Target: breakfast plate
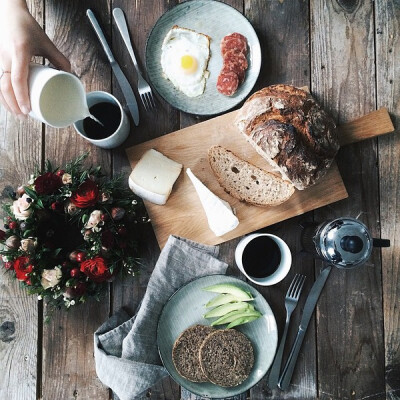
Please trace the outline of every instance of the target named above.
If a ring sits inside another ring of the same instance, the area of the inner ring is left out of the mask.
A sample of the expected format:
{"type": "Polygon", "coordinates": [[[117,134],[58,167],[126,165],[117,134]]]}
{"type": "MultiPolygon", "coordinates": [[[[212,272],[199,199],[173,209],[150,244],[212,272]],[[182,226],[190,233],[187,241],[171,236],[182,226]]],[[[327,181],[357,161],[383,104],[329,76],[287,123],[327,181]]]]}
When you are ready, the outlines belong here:
{"type": "Polygon", "coordinates": [[[267,372],[273,360],[276,350],[278,338],[277,325],[272,311],[266,300],[256,289],[245,282],[236,278],[223,275],[209,275],[192,281],[181,288],[171,297],[164,307],[158,322],[157,335],[157,342],[161,359],[168,372],[177,383],[194,394],[205,397],[214,398],[222,398],[234,396],[246,391],[259,382],[267,372]],[[188,380],[179,375],[172,362],[172,349],[175,341],[182,331],[194,324],[210,325],[210,320],[202,318],[206,310],[204,306],[211,298],[216,297],[216,293],[207,292],[201,289],[208,286],[223,283],[232,283],[247,291],[251,292],[254,298],[253,304],[264,316],[252,322],[234,328],[246,335],[252,344],[254,352],[254,366],[248,378],[238,386],[232,387],[224,387],[209,383],[196,383],[188,380]]]}
{"type": "Polygon", "coordinates": [[[187,113],[199,115],[214,115],[222,113],[234,107],[245,99],[252,89],[257,80],[261,66],[261,48],[256,32],[248,20],[238,11],[229,5],[212,0],[189,0],[175,6],[160,17],[151,31],[147,41],[145,58],[148,76],[154,88],[172,106],[187,113]],[[174,87],[172,83],[164,77],[161,65],[161,49],[163,41],[169,31],[175,25],[208,35],[211,39],[210,44],[211,56],[208,65],[209,76],[207,80],[204,93],[196,97],[189,97],[174,87]],[[226,96],[218,92],[216,85],[218,76],[221,70],[223,61],[220,50],[220,43],[223,37],[233,32],[238,32],[245,36],[248,43],[248,66],[245,79],[233,96],[226,96]]]}

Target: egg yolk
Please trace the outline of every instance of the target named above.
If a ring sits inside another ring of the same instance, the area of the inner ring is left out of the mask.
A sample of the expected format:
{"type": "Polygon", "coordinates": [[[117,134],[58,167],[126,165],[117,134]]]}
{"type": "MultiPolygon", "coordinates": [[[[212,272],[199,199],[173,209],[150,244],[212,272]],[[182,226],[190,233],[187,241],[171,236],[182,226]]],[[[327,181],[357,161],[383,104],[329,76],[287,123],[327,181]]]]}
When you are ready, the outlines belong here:
{"type": "Polygon", "coordinates": [[[197,60],[193,57],[189,55],[185,55],[181,57],[181,67],[186,74],[191,74],[196,71],[197,67],[197,60]]]}

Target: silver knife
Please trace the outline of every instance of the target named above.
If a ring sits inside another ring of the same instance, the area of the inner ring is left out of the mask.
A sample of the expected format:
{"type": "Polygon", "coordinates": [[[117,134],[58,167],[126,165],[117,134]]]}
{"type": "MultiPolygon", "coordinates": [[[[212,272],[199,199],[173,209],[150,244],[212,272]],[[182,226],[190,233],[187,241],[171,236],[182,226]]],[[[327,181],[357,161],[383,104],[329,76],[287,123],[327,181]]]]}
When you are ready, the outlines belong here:
{"type": "Polygon", "coordinates": [[[289,386],[300,349],[308,326],[312,315],[321,292],[333,266],[329,265],[323,270],[317,278],[312,287],[307,298],[304,308],[303,313],[297,335],[286,363],[282,374],[278,383],[278,385],[282,390],[286,390],[289,386]]]}
{"type": "Polygon", "coordinates": [[[93,12],[89,8],[86,13],[91,23],[111,65],[113,71],[125,98],[128,108],[132,116],[135,125],[138,126],[139,122],[139,114],[138,105],[135,96],[131,87],[127,79],[116,61],[110,48],[108,44],[101,28],[93,12]]]}

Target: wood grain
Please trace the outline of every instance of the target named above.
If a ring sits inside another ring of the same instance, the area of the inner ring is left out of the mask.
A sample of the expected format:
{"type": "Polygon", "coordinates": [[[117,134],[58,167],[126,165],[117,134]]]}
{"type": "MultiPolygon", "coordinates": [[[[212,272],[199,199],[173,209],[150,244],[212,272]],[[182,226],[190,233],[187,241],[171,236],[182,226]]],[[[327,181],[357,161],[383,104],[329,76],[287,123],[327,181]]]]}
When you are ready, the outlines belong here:
{"type": "MultiPolygon", "coordinates": [[[[400,187],[399,183],[400,173],[399,165],[400,153],[400,136],[396,135],[388,135],[378,140],[379,157],[380,213],[381,219],[381,236],[391,240],[391,247],[382,250],[383,307],[385,351],[385,371],[386,399],[400,399],[400,310],[399,306],[400,290],[400,248],[399,244],[400,204],[400,187]]],[[[400,50],[400,44],[398,32],[400,28],[400,4],[396,2],[388,2],[379,0],[375,2],[376,28],[375,33],[377,69],[377,107],[387,107],[393,118],[397,134],[399,130],[399,117],[400,107],[399,103],[400,87],[397,77],[399,63],[396,57],[400,50]]]]}
{"type": "Polygon", "coordinates": [[[342,124],[339,128],[339,135],[340,145],[343,146],[392,132],[394,131],[394,127],[387,109],[385,108],[380,108],[379,110],[370,112],[366,115],[352,121],[342,124]]]}
{"type": "MultiPolygon", "coordinates": [[[[39,315],[38,302],[36,296],[29,296],[26,291],[20,287],[19,282],[13,279],[3,268],[0,273],[0,371],[0,398],[31,400],[36,399],[40,380],[40,358],[38,361],[38,342],[41,336],[38,325],[39,315]]],[[[18,185],[26,183],[32,170],[41,163],[42,132],[40,123],[28,120],[22,122],[17,118],[8,113],[1,106],[0,111],[0,130],[1,134],[0,147],[0,179],[2,187],[0,199],[1,205],[9,201],[8,193],[14,191],[18,185]]],[[[39,24],[43,25],[43,6],[41,0],[29,0],[27,4],[32,14],[37,20],[39,24]]],[[[4,263],[0,261],[1,269],[4,263]]],[[[0,215],[4,215],[2,210],[0,215]]]]}
{"type": "MultiPolygon", "coordinates": [[[[309,9],[309,1],[245,1],[245,14],[252,22],[260,38],[263,51],[263,62],[257,89],[276,83],[289,83],[299,87],[310,87],[309,9]]],[[[304,293],[308,291],[313,282],[313,258],[301,256],[300,234],[301,229],[299,224],[304,220],[312,220],[312,212],[296,217],[262,229],[262,232],[272,233],[284,239],[291,249],[293,257],[293,262],[291,270],[286,278],[278,284],[270,287],[262,288],[261,292],[267,300],[274,311],[276,319],[280,338],[284,328],[286,313],[283,300],[289,285],[295,273],[303,273],[307,278],[305,284],[304,293]]],[[[312,325],[309,329],[309,334],[303,345],[304,352],[302,357],[298,360],[295,373],[297,385],[284,392],[277,388],[269,388],[267,384],[267,376],[251,390],[251,399],[263,399],[267,398],[286,399],[315,399],[317,394],[315,330],[312,325]]],[[[294,312],[292,317],[291,328],[288,333],[287,342],[283,360],[287,358],[295,333],[295,328],[299,323],[301,316],[300,312],[294,312]]],[[[305,297],[301,296],[297,309],[301,310],[304,304],[305,297]]]]}
{"type": "MultiPolygon", "coordinates": [[[[43,325],[43,384],[41,396],[45,399],[109,399],[109,390],[101,384],[96,375],[93,354],[93,333],[109,315],[109,294],[107,293],[101,302],[91,301],[70,312],[55,312],[49,324],[43,325]]],[[[46,1],[46,31],[49,36],[71,62],[72,70],[82,81],[87,92],[95,90],[111,91],[111,69],[104,56],[85,14],[87,8],[92,8],[98,17],[106,33],[110,34],[110,25],[109,0],[82,2],[65,2],[58,4],[52,1],[46,1]]],[[[102,165],[105,173],[111,174],[111,156],[109,152],[95,147],[78,135],[72,127],[57,129],[45,126],[44,154],[46,159],[54,160],[61,165],[86,151],[91,151],[87,164],[102,165]]]]}
{"type": "MultiPolygon", "coordinates": [[[[157,108],[151,112],[146,112],[136,90],[137,77],[131,60],[118,30],[113,21],[112,26],[112,42],[115,55],[123,71],[132,85],[139,105],[140,123],[138,127],[131,125],[131,133],[124,147],[143,142],[179,128],[179,112],[175,110],[154,92],[157,108]]],[[[140,251],[138,255],[143,260],[138,276],[122,281],[113,282],[112,310],[115,311],[123,307],[133,315],[145,293],[148,281],[160,253],[158,244],[150,224],[138,227],[137,238],[140,251]]],[[[147,37],[159,17],[168,9],[174,6],[179,1],[168,1],[168,2],[141,0],[133,2],[129,0],[114,0],[111,6],[121,8],[125,14],[132,44],[139,64],[146,78],[144,57],[147,37]]],[[[180,399],[180,387],[170,378],[166,378],[149,389],[140,398],[144,400],[155,399],[180,399]]],[[[128,176],[131,169],[123,148],[113,150],[113,170],[119,173],[124,173],[128,176]]],[[[113,78],[113,92],[125,105],[124,100],[118,85],[113,78]]]]}
{"type": "MultiPolygon", "coordinates": [[[[386,131],[393,122],[396,133],[358,143],[344,142],[336,161],[349,194],[348,199],[261,229],[278,235],[288,243],[293,255],[293,266],[287,278],[276,286],[260,289],[274,311],[281,335],[285,314],[283,298],[292,277],[297,272],[307,274],[306,294],[322,265],[300,251],[301,221],[320,221],[340,216],[360,216],[376,237],[390,238],[392,246],[381,251],[375,249],[369,263],[360,269],[349,271],[334,270],[320,298],[317,311],[305,339],[290,388],[287,392],[269,389],[265,378],[242,398],[257,399],[400,399],[400,312],[398,300],[400,292],[399,219],[399,171],[400,145],[398,131],[400,108],[399,101],[400,5],[398,0],[338,0],[332,1],[226,0],[245,15],[255,28],[262,45],[263,59],[261,73],[254,90],[276,83],[291,83],[297,86],[306,85],[343,128],[347,123],[367,114],[381,108],[388,108],[391,121],[385,116],[386,131]]],[[[12,400],[39,399],[108,399],[111,394],[96,378],[93,359],[93,332],[113,310],[123,307],[134,313],[146,289],[148,279],[161,252],[151,224],[138,229],[143,267],[140,275],[128,280],[115,282],[102,304],[91,303],[68,314],[58,313],[49,325],[43,325],[41,305],[2,270],[0,274],[0,372],[0,397],[12,400]]],[[[133,43],[142,68],[147,36],[159,17],[180,1],[131,0],[72,1],[28,0],[29,9],[62,51],[70,58],[74,72],[83,80],[88,90],[102,89],[113,92],[124,105],[124,99],[94,34],[85,17],[86,8],[91,7],[99,18],[113,47],[116,57],[136,92],[136,74],[110,15],[111,7],[121,7],[126,13],[133,43]]],[[[48,158],[62,162],[90,149],[92,163],[101,163],[109,174],[128,173],[132,169],[123,150],[207,119],[179,113],[156,95],[158,109],[146,114],[140,102],[141,125],[131,129],[131,134],[124,146],[111,152],[98,149],[76,135],[73,129],[50,129],[31,119],[23,123],[0,109],[0,157],[1,203],[6,200],[8,190],[13,190],[17,184],[26,182],[33,167],[48,158]]],[[[169,378],[142,394],[141,400],[188,400],[196,397],[180,388],[169,378]]],[[[240,237],[220,244],[220,258],[230,264],[229,273],[240,276],[234,262],[234,250],[240,237]]],[[[284,358],[287,354],[306,299],[303,295],[293,316],[284,358]]],[[[360,131],[364,136],[368,129],[364,125],[360,131]]]]}
{"type": "MultiPolygon", "coordinates": [[[[362,268],[348,271],[334,270],[319,301],[316,315],[318,352],[318,394],[320,399],[343,398],[383,398],[384,388],[383,378],[384,360],[383,333],[381,328],[382,314],[381,264],[378,250],[374,251],[370,263],[362,268]]],[[[374,24],[373,3],[353,0],[330,2],[311,1],[312,84],[311,91],[337,118],[339,124],[375,110],[375,76],[373,35],[374,24]]],[[[376,140],[370,140],[344,147],[340,151],[337,160],[345,184],[349,189],[349,199],[314,212],[317,221],[343,216],[357,217],[361,212],[368,211],[360,217],[374,234],[379,236],[379,208],[376,140]]]]}

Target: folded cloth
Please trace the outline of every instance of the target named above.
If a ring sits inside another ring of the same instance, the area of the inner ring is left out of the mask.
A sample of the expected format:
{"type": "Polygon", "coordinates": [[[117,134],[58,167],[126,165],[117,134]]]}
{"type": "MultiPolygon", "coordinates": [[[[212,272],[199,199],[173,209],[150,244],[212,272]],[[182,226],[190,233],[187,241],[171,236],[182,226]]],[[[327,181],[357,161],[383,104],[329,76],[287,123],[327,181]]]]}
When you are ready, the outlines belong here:
{"type": "Polygon", "coordinates": [[[163,307],[171,295],[183,285],[198,277],[214,274],[224,274],[227,268],[227,264],[217,259],[219,247],[202,245],[180,237],[170,236],[157,262],[153,272],[149,280],[146,292],[136,315],[131,318],[123,310],[119,311],[101,326],[94,334],[94,349],[96,372],[101,381],[107,386],[122,400],[130,400],[137,397],[161,379],[168,375],[159,357],[156,338],[157,323],[163,307]]]}

